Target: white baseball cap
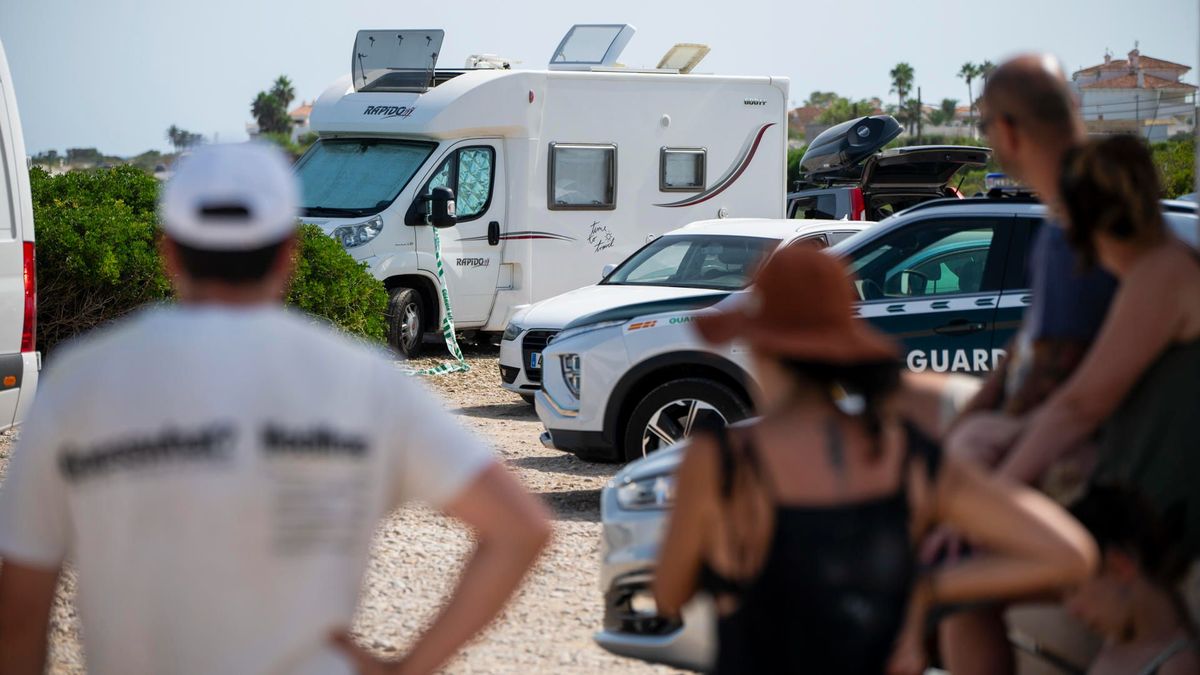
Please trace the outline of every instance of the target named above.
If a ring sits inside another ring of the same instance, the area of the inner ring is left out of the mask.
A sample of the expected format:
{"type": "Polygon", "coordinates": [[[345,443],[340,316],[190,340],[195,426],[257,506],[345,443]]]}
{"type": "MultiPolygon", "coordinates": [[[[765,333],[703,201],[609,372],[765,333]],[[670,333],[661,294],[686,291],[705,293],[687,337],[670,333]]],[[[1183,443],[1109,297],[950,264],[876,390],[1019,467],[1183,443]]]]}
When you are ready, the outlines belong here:
{"type": "Polygon", "coordinates": [[[163,230],[175,241],[194,248],[217,251],[240,251],[257,249],[281,242],[295,231],[299,196],[299,187],[290,165],[280,150],[262,143],[250,143],[204,145],[179,161],[173,176],[167,183],[161,196],[160,208],[163,230]]]}

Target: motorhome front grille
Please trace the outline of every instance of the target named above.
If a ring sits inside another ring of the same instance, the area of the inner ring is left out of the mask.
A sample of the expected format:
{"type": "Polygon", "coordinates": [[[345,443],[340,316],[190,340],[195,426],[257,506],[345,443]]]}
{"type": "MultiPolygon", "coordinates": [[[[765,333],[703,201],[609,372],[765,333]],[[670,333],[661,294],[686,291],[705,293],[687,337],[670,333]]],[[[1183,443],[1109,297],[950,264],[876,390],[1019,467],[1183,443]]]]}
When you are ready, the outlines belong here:
{"type": "Polygon", "coordinates": [[[559,332],[552,330],[531,330],[526,333],[522,343],[523,365],[528,380],[532,382],[542,382],[542,367],[532,367],[531,356],[536,353],[540,354],[547,344],[559,332]]]}

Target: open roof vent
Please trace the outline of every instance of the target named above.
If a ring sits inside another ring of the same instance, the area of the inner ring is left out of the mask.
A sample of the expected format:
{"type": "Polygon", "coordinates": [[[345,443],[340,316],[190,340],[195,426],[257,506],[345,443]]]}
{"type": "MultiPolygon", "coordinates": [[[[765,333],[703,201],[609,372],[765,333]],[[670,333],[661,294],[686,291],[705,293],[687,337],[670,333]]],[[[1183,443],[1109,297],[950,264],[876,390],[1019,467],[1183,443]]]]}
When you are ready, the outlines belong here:
{"type": "Polygon", "coordinates": [[[550,61],[549,68],[553,70],[588,70],[598,67],[614,67],[618,65],[617,60],[637,29],[630,24],[575,24],[567,33],[559,44],[550,61]]]}
{"type": "Polygon", "coordinates": [[[662,58],[656,67],[658,69],[673,70],[683,74],[691,72],[707,55],[711,50],[707,45],[691,43],[678,43],[671,48],[662,58]]]}
{"type": "Polygon", "coordinates": [[[431,85],[438,57],[442,46],[445,31],[438,29],[407,29],[403,30],[362,30],[357,33],[352,58],[352,79],[355,90],[362,92],[426,92],[431,85]]]}

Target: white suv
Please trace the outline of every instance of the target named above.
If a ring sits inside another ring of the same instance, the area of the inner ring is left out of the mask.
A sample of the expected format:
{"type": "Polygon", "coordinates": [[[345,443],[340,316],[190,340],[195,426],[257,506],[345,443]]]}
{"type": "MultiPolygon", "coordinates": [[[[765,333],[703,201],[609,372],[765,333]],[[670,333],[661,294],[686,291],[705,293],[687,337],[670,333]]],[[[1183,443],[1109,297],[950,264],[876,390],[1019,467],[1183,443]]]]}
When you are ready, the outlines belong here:
{"type": "Polygon", "coordinates": [[[608,325],[618,318],[658,312],[680,311],[705,307],[746,286],[756,263],[782,241],[804,240],[825,248],[863,229],[864,225],[842,221],[797,221],[757,219],[721,219],[696,222],[667,233],[645,245],[619,265],[606,267],[598,284],[577,289],[517,310],[502,337],[499,364],[502,386],[532,403],[534,393],[540,388],[542,375],[541,351],[565,327],[583,322],[608,325]]]}
{"type": "Polygon", "coordinates": [[[31,191],[23,139],[10,72],[2,45],[0,45],[0,431],[9,428],[22,420],[36,389],[41,358],[36,349],[36,293],[34,236],[31,191]]]}

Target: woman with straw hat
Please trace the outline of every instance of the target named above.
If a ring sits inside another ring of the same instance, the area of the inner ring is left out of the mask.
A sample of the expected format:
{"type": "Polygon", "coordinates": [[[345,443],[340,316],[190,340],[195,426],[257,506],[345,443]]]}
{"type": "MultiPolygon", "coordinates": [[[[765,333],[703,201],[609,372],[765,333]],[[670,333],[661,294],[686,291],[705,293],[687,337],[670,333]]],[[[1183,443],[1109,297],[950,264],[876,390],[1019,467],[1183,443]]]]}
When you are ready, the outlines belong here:
{"type": "Polygon", "coordinates": [[[713,594],[719,608],[717,673],[827,672],[850,673],[921,672],[925,616],[930,605],[1035,593],[1083,580],[1096,564],[1095,545],[1085,530],[1054,503],[1028,489],[990,478],[931,447],[901,421],[895,410],[900,384],[897,346],[853,315],[854,291],[839,260],[813,250],[791,247],[766,262],[746,303],[734,310],[702,316],[696,326],[709,342],[739,341],[749,347],[761,390],[756,402],[761,417],[752,423],[693,439],[679,470],[676,505],[657,568],[655,594],[660,614],[673,617],[698,590],[713,594]],[[937,523],[950,523],[987,547],[988,553],[951,567],[918,574],[912,547],[922,532],[937,523]]]}

